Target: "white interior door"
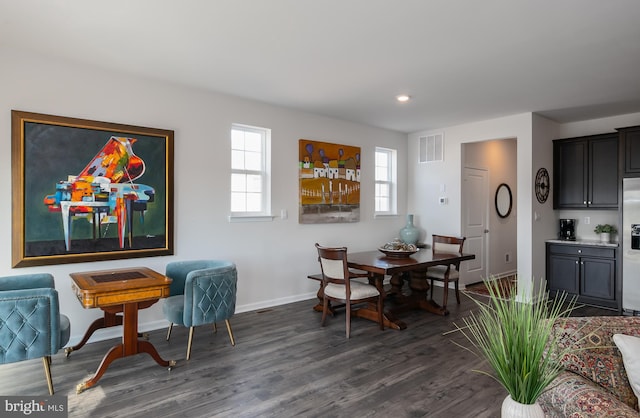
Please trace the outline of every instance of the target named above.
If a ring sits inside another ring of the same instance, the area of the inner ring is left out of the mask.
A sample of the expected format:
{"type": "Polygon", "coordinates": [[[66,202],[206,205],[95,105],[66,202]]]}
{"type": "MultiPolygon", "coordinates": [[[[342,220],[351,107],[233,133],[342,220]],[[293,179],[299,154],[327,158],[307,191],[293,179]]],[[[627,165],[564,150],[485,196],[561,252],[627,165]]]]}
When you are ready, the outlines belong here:
{"type": "Polygon", "coordinates": [[[479,282],[488,276],[488,257],[489,249],[488,242],[489,184],[487,170],[465,167],[463,174],[462,195],[462,205],[463,235],[467,238],[462,252],[475,254],[475,259],[463,262],[461,266],[461,283],[468,284],[479,282]]]}

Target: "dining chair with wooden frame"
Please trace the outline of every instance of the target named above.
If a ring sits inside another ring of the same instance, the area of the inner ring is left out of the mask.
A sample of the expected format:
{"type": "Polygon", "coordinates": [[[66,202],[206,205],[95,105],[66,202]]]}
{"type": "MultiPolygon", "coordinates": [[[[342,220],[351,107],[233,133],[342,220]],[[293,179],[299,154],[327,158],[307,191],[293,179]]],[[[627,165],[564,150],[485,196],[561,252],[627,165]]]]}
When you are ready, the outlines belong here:
{"type": "Polygon", "coordinates": [[[383,298],[379,291],[374,285],[357,281],[351,279],[359,277],[368,277],[367,273],[357,273],[350,270],[347,263],[347,247],[330,248],[321,246],[317,242],[318,260],[321,266],[323,285],[323,307],[321,325],[324,326],[329,307],[329,300],[346,304],[346,337],[350,339],[352,305],[365,302],[375,304],[378,315],[378,321],[381,330],[384,330],[383,313],[383,298]]]}
{"type": "MultiPolygon", "coordinates": [[[[443,298],[442,307],[446,308],[448,298],[449,282],[454,282],[454,286],[457,303],[460,304],[459,280],[460,276],[459,272],[460,264],[460,260],[451,264],[434,266],[427,269],[426,275],[428,280],[430,280],[430,297],[433,301],[433,287],[434,281],[439,281],[443,282],[443,298]]],[[[466,237],[458,237],[432,234],[432,251],[435,253],[442,253],[461,254],[466,237]]]]}

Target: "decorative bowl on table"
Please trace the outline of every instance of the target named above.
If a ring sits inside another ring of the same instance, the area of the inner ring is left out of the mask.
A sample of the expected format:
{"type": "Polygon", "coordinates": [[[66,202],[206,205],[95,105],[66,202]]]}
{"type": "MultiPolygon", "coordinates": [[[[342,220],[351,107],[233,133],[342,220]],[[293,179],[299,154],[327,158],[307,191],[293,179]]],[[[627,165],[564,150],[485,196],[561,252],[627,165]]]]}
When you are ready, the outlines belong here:
{"type": "Polygon", "coordinates": [[[394,241],[387,243],[377,249],[388,257],[393,258],[406,258],[417,252],[418,248],[413,244],[407,244],[396,238],[394,241]]]}

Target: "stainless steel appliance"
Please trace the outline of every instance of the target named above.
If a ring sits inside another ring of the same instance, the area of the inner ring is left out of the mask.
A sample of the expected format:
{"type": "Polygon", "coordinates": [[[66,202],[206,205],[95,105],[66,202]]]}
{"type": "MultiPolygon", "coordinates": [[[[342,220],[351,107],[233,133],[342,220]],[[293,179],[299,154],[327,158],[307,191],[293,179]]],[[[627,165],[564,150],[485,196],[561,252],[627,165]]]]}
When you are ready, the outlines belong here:
{"type": "Polygon", "coordinates": [[[575,231],[576,219],[560,219],[559,222],[560,231],[559,232],[559,239],[565,240],[576,241],[575,231]]]}
{"type": "Polygon", "coordinates": [[[623,202],[622,253],[622,306],[625,313],[629,313],[635,315],[640,315],[640,178],[625,178],[623,181],[623,202]]]}

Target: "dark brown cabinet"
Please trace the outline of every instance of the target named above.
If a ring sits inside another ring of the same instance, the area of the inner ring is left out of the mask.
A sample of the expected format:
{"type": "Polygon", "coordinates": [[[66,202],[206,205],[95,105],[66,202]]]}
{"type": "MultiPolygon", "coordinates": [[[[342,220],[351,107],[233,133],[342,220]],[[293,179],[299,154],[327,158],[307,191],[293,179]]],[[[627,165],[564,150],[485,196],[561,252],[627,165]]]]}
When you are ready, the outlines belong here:
{"type": "Polygon", "coordinates": [[[624,177],[635,177],[640,176],[640,126],[633,127],[618,129],[620,135],[620,139],[624,152],[623,156],[624,166],[624,177]]]}
{"type": "Polygon", "coordinates": [[[554,168],[553,177],[554,181],[553,198],[554,209],[576,209],[580,208],[607,209],[618,209],[618,133],[575,138],[554,140],[554,168]]]}
{"type": "Polygon", "coordinates": [[[617,247],[612,247],[572,244],[547,243],[546,266],[548,287],[552,294],[563,291],[571,295],[576,295],[579,302],[608,308],[619,309],[616,293],[616,257],[617,247]]]}

